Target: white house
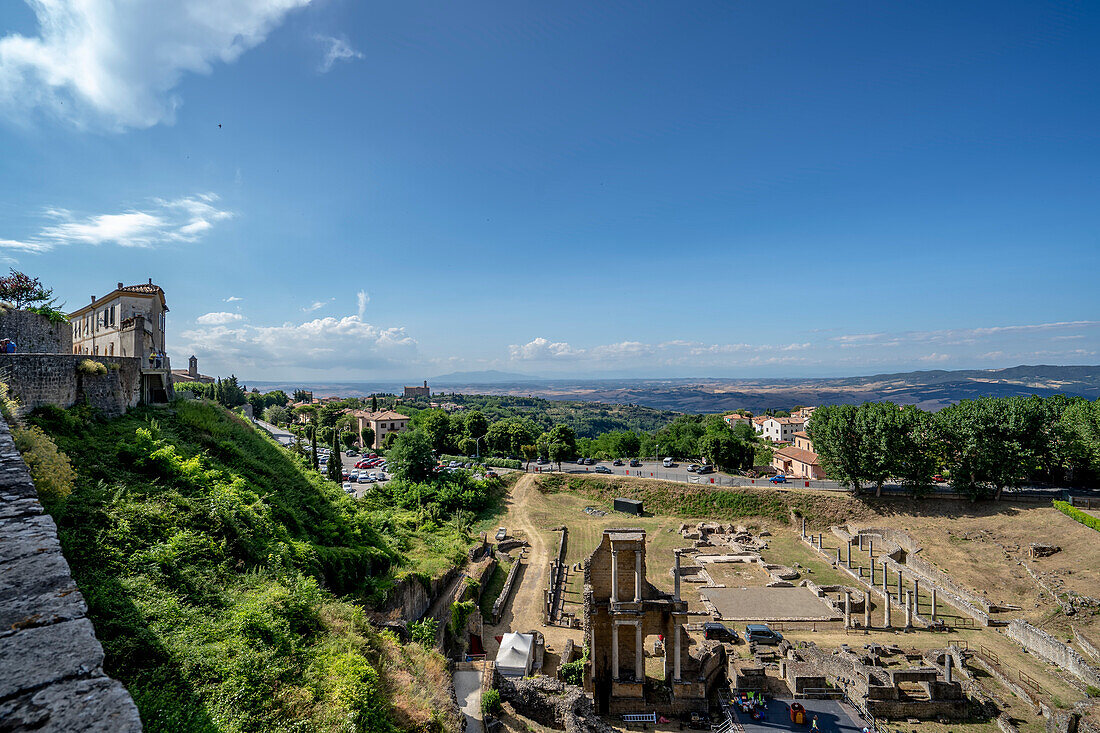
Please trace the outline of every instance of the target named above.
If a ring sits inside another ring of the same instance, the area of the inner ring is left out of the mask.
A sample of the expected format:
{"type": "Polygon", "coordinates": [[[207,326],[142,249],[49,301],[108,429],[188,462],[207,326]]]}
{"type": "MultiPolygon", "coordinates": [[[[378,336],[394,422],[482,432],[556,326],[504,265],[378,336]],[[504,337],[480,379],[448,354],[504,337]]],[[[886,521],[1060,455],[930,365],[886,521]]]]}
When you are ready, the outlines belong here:
{"type": "Polygon", "coordinates": [[[800,417],[768,417],[763,421],[761,433],[764,439],[774,442],[792,442],[795,433],[803,430],[805,425],[805,419],[800,417]]]}

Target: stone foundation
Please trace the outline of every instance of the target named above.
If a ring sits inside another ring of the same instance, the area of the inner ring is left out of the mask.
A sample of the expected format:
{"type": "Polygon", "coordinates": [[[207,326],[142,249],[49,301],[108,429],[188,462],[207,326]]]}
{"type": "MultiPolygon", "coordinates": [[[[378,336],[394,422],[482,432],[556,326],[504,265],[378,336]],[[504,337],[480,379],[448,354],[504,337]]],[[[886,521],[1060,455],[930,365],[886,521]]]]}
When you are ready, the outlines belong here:
{"type": "Polygon", "coordinates": [[[14,396],[20,402],[22,414],[44,405],[54,405],[66,408],[84,400],[110,417],[121,415],[142,401],[143,359],[135,357],[90,357],[81,355],[16,353],[12,354],[0,354],[0,371],[14,396]],[[108,373],[101,375],[89,375],[78,371],[77,366],[88,358],[105,365],[108,373]]]}

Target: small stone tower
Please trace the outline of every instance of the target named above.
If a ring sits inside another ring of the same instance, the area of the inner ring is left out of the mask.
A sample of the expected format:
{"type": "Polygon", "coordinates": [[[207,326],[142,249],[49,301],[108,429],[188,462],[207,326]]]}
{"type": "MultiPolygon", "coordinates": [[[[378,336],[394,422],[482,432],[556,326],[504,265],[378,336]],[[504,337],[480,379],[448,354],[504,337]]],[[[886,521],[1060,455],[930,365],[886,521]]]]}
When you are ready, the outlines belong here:
{"type": "Polygon", "coordinates": [[[193,379],[197,379],[199,374],[197,364],[197,358],[195,355],[191,355],[188,361],[188,375],[193,379]]]}

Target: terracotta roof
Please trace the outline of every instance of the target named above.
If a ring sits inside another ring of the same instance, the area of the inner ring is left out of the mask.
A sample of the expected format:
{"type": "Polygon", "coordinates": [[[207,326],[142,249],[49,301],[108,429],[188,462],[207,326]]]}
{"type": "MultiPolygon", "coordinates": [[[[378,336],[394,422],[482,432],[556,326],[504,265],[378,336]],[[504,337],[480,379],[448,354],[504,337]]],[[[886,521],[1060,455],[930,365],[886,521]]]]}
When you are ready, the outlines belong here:
{"type": "Polygon", "coordinates": [[[818,464],[818,454],[814,452],[794,447],[789,446],[781,448],[775,450],[773,455],[783,457],[809,465],[814,465],[818,464]]]}
{"type": "Polygon", "coordinates": [[[769,418],[766,416],[758,416],[752,418],[752,421],[757,424],[761,425],[769,418]]]}
{"type": "Polygon", "coordinates": [[[751,419],[749,416],[738,413],[724,415],[724,419],[728,420],[732,419],[741,420],[747,420],[751,419]]]}
{"type": "Polygon", "coordinates": [[[805,422],[804,418],[789,417],[768,417],[767,419],[775,421],[781,424],[787,425],[792,424],[804,424],[805,422]]]}
{"type": "Polygon", "coordinates": [[[163,289],[159,286],[147,283],[125,286],[116,289],[117,291],[124,292],[150,294],[163,294],[163,289]]]}
{"type": "Polygon", "coordinates": [[[809,440],[810,438],[805,431],[798,431],[794,433],[794,437],[801,438],[809,440]]]}
{"type": "Polygon", "coordinates": [[[409,420],[409,417],[391,410],[377,412],[363,411],[356,411],[350,414],[356,417],[359,417],[373,421],[409,420]]]}
{"type": "Polygon", "coordinates": [[[165,293],[161,287],[150,282],[133,285],[120,285],[106,295],[70,313],[70,317],[98,307],[103,302],[118,294],[134,294],[154,296],[160,294],[165,312],[169,311],[164,298],[165,293]]]}

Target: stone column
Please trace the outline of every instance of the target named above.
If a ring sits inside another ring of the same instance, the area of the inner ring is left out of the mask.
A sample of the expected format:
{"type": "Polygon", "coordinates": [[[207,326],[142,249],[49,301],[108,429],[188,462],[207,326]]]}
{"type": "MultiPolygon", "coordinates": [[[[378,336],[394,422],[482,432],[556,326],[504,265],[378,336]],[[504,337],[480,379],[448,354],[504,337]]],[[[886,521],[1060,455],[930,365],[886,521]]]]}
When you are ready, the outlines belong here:
{"type": "Polygon", "coordinates": [[[945,653],[945,681],[948,685],[952,683],[952,674],[953,658],[950,653],[945,653]]]}
{"type": "Polygon", "coordinates": [[[912,604],[911,591],[905,591],[905,628],[907,629],[912,627],[912,604]]]}
{"type": "Polygon", "coordinates": [[[822,537],[823,537],[822,533],[818,533],[818,547],[819,549],[823,549],[822,542],[822,537]]]}
{"type": "Polygon", "coordinates": [[[931,621],[933,624],[936,622],[937,606],[937,590],[934,584],[931,589],[931,621]]]}
{"type": "Polygon", "coordinates": [[[636,631],[636,655],[635,676],[638,681],[644,681],[645,677],[644,666],[644,643],[642,631],[642,622],[640,618],[635,625],[636,631]]]}
{"type": "Polygon", "coordinates": [[[873,590],[876,582],[875,577],[876,577],[875,568],[875,564],[871,560],[870,567],[870,585],[873,590]]]}
{"type": "Polygon", "coordinates": [[[805,539],[806,533],[806,521],[805,517],[802,517],[801,526],[801,538],[805,539]]]}
{"type": "Polygon", "coordinates": [[[903,576],[899,568],[897,576],[897,593],[898,603],[900,606],[902,602],[903,586],[903,576]]]}
{"type": "Polygon", "coordinates": [[[619,680],[619,635],[618,631],[619,627],[618,623],[613,620],[612,623],[612,680],[619,680]]]}
{"type": "Polygon", "coordinates": [[[913,593],[914,615],[919,616],[919,580],[914,576],[913,583],[913,593]]]}
{"type": "Polygon", "coordinates": [[[674,552],[674,600],[678,602],[681,600],[680,593],[680,586],[681,582],[680,573],[680,554],[678,550],[674,552]]]}
{"type": "Polygon", "coordinates": [[[859,549],[861,552],[864,551],[864,535],[862,534],[858,534],[859,542],[859,549]]]}
{"type": "Polygon", "coordinates": [[[891,628],[891,595],[885,591],[883,592],[884,600],[884,628],[891,628]]]}
{"type": "Polygon", "coordinates": [[[851,552],[852,546],[851,541],[847,542],[846,561],[846,566],[850,569],[852,565],[851,558],[851,552]]]}
{"type": "Polygon", "coordinates": [[[635,550],[635,583],[634,602],[641,602],[641,590],[642,568],[642,554],[640,550],[635,550]]]}
{"type": "Polygon", "coordinates": [[[871,606],[870,602],[871,594],[870,592],[864,592],[865,597],[864,604],[865,609],[864,614],[864,628],[866,630],[871,628],[871,606]]]}
{"type": "Polygon", "coordinates": [[[884,557],[882,564],[883,569],[882,580],[882,590],[885,595],[889,596],[888,587],[888,566],[884,557]]]}
{"type": "Polygon", "coordinates": [[[611,553],[612,557],[611,582],[612,586],[610,599],[613,604],[618,601],[618,573],[617,550],[612,548],[611,553]]]}
{"type": "Polygon", "coordinates": [[[873,550],[873,537],[868,537],[868,544],[869,542],[868,549],[869,556],[872,561],[874,557],[873,550]]]}
{"type": "Polygon", "coordinates": [[[838,566],[841,565],[841,548],[838,546],[836,549],[836,563],[838,566]]]}
{"type": "Polygon", "coordinates": [[[851,629],[851,600],[850,591],[846,589],[844,592],[844,621],[845,629],[851,629]]]}
{"type": "Polygon", "coordinates": [[[675,630],[674,633],[674,666],[673,679],[675,683],[681,681],[681,642],[680,638],[681,632],[681,625],[674,619],[675,630]]]}

